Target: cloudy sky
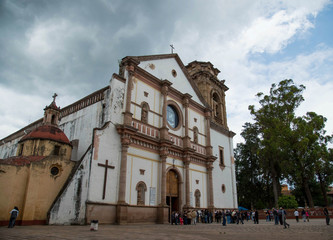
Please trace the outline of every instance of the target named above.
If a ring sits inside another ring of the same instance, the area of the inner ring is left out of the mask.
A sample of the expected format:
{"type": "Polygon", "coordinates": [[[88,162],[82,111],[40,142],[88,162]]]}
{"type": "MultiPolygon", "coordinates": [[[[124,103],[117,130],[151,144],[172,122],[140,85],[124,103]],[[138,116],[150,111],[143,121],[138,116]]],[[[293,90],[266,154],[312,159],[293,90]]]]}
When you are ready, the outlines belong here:
{"type": "Polygon", "coordinates": [[[257,103],[256,93],[261,92],[268,93],[271,84],[286,79],[293,79],[296,84],[306,85],[305,99],[297,113],[302,116],[308,111],[313,111],[324,116],[328,119],[326,126],[327,133],[332,134],[333,128],[332,94],[333,89],[333,3],[328,0],[234,0],[195,0],[191,1],[169,0],[160,1],[144,0],[99,0],[47,1],[1,0],[0,6],[0,139],[5,137],[43,116],[43,108],[50,103],[54,92],[58,93],[57,104],[64,107],[97,90],[108,85],[112,73],[118,72],[118,61],[128,55],[170,54],[170,44],[174,44],[175,50],[185,65],[194,60],[209,61],[221,71],[218,78],[225,79],[229,90],[226,97],[229,129],[237,133],[234,139],[235,144],[241,141],[240,133],[245,122],[252,121],[247,106],[257,103]]]}

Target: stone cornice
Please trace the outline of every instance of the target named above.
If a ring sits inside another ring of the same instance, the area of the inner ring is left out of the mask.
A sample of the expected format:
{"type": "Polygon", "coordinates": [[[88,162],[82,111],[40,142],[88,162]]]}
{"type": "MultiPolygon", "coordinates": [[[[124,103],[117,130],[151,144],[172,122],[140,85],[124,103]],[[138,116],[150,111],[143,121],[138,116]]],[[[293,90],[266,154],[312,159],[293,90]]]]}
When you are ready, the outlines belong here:
{"type": "Polygon", "coordinates": [[[237,134],[233,132],[221,126],[220,126],[214,122],[212,120],[211,122],[211,128],[225,135],[225,136],[233,138],[233,137],[237,134]]]}

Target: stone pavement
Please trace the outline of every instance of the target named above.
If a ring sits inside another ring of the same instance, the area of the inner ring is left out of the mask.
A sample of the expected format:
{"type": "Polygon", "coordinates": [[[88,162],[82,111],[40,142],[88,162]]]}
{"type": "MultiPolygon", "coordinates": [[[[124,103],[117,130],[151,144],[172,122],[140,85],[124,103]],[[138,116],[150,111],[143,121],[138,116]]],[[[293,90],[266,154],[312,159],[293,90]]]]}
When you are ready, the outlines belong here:
{"type": "Polygon", "coordinates": [[[34,226],[17,226],[9,230],[7,227],[0,227],[0,239],[7,239],[5,240],[18,239],[51,240],[56,239],[78,239],[82,240],[87,239],[143,239],[147,240],[152,239],[212,239],[216,240],[220,239],[227,240],[231,239],[236,240],[253,240],[257,239],[274,240],[280,239],[297,240],[333,240],[333,228],[332,224],[327,226],[324,219],[310,219],[310,222],[302,222],[296,223],[295,219],[287,219],[290,225],[290,229],[283,229],[283,226],[261,220],[258,225],[251,221],[247,222],[243,225],[231,224],[224,227],[219,224],[204,224],[200,223],[196,225],[161,225],[157,224],[137,225],[99,225],[98,231],[90,231],[90,226],[50,226],[46,225],[34,226]]]}

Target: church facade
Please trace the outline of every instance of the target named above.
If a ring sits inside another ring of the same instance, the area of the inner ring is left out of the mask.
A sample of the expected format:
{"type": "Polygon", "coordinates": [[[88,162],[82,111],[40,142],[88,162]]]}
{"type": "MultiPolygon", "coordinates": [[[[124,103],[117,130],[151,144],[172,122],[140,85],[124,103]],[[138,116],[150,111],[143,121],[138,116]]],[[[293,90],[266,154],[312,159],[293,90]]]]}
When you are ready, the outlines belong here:
{"type": "MultiPolygon", "coordinates": [[[[233,154],[233,132],[228,129],[226,112],[225,93],[228,89],[224,81],[217,78],[219,71],[211,63],[194,61],[185,66],[177,54],[128,57],[123,58],[119,67],[119,73],[112,76],[109,85],[62,109],[60,113],[58,126],[68,138],[72,147],[71,159],[75,164],[66,180],[54,199],[45,217],[48,224],[84,224],[94,220],[109,224],[116,223],[120,224],[145,222],[166,223],[171,211],[182,211],[188,209],[232,209],[238,207],[233,154]]],[[[43,120],[39,120],[3,139],[0,145],[0,159],[6,159],[18,153],[21,139],[42,124],[43,120]]],[[[12,208],[12,205],[1,204],[2,208],[12,208]]],[[[0,170],[0,175],[7,174],[0,170]]]]}

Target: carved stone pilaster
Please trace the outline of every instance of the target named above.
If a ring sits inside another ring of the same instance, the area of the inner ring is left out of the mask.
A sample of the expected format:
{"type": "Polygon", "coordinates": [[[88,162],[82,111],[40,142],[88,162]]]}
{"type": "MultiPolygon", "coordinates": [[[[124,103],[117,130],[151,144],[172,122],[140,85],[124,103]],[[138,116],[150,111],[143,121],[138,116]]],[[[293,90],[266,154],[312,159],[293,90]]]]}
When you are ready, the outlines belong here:
{"type": "Polygon", "coordinates": [[[189,154],[185,154],[184,160],[185,174],[185,196],[186,196],[185,200],[185,204],[184,209],[189,208],[191,207],[190,202],[190,185],[189,170],[190,160],[190,156],[189,154]]]}
{"type": "Polygon", "coordinates": [[[183,99],[183,105],[185,109],[185,137],[183,138],[183,142],[184,148],[189,148],[191,147],[190,143],[189,130],[189,122],[188,111],[190,100],[192,96],[188,94],[184,94],[183,99]]]}
{"type": "Polygon", "coordinates": [[[213,185],[213,179],[212,175],[213,167],[213,162],[208,160],[206,168],[207,166],[208,180],[208,192],[209,196],[208,197],[209,201],[208,208],[213,209],[214,207],[214,202],[213,185]]]}
{"type": "Polygon", "coordinates": [[[165,140],[169,140],[169,136],[168,131],[169,130],[167,127],[167,98],[169,90],[169,86],[172,84],[169,81],[165,80],[164,80],[162,85],[161,90],[163,97],[163,101],[162,118],[162,127],[160,130],[160,135],[161,139],[165,140]]]}
{"type": "Polygon", "coordinates": [[[127,86],[127,93],[125,105],[124,120],[124,125],[130,126],[132,122],[131,103],[132,97],[133,83],[133,79],[136,66],[140,63],[139,62],[132,58],[124,58],[121,64],[125,67],[128,73],[127,86]]]}
{"type": "Polygon", "coordinates": [[[160,204],[161,206],[165,206],[166,204],[166,160],[168,156],[168,147],[164,146],[163,145],[160,149],[160,157],[162,166],[161,167],[161,200],[160,204]]]}
{"type": "Polygon", "coordinates": [[[213,155],[211,143],[210,129],[211,113],[210,109],[206,109],[205,113],[206,125],[206,155],[209,156],[213,155]]]}
{"type": "Polygon", "coordinates": [[[120,135],[121,145],[122,143],[121,152],[121,161],[120,168],[119,185],[118,204],[126,205],[127,204],[125,200],[126,198],[126,185],[127,165],[127,157],[128,149],[130,145],[131,137],[137,130],[136,128],[125,126],[127,125],[117,125],[116,127],[118,132],[120,135]]]}

